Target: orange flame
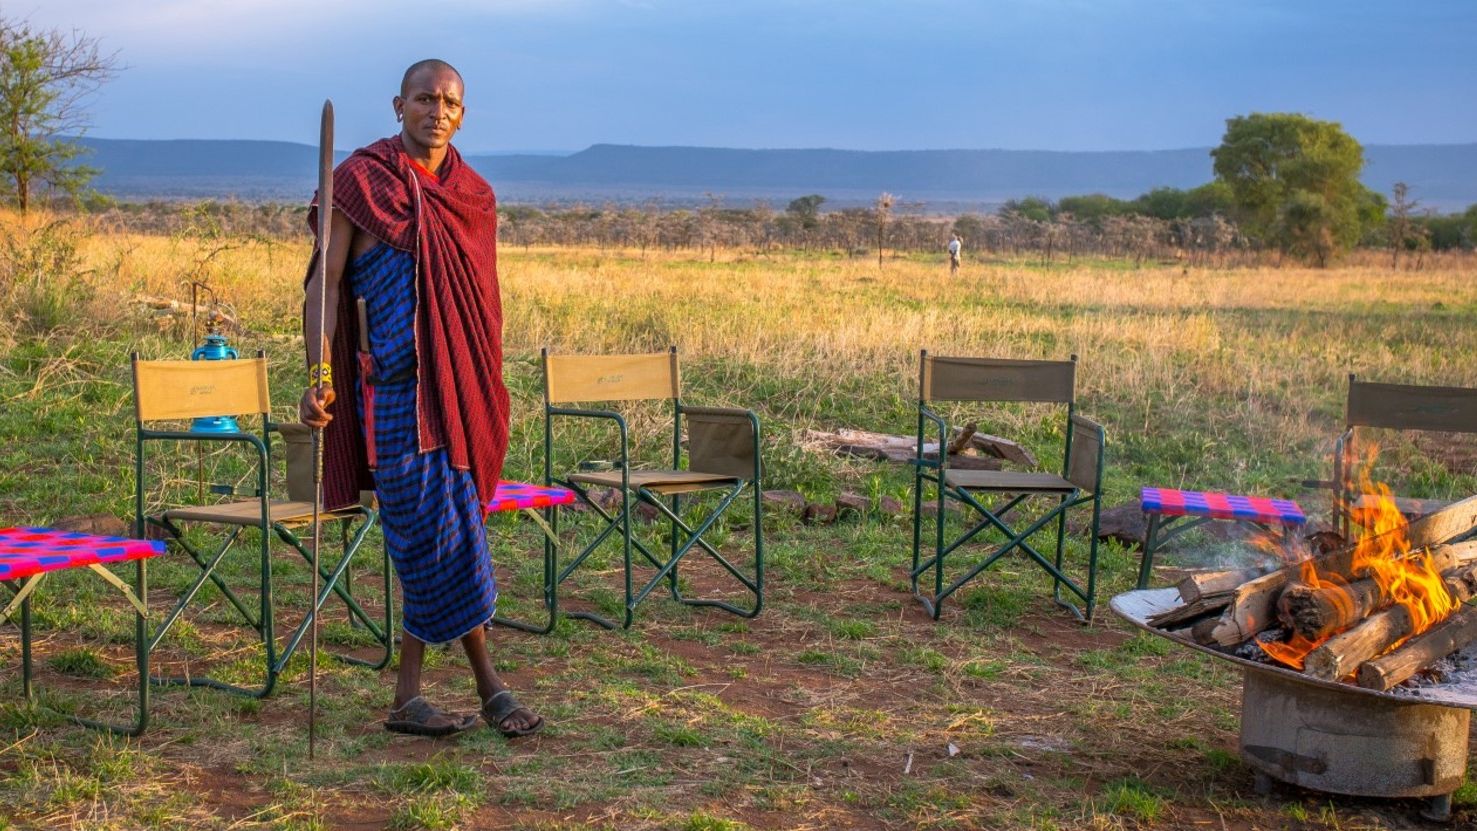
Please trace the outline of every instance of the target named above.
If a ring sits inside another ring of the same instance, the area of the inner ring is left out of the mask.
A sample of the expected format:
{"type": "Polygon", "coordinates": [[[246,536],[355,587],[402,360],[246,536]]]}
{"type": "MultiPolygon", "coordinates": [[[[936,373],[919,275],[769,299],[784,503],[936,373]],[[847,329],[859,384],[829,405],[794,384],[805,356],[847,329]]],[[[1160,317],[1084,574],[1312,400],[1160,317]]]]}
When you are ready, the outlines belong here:
{"type": "MultiPolygon", "coordinates": [[[[1302,560],[1300,580],[1313,587],[1334,589],[1353,601],[1343,586],[1353,579],[1371,579],[1379,587],[1383,607],[1403,606],[1408,610],[1413,626],[1411,637],[1425,631],[1452,613],[1460,605],[1451,597],[1427,550],[1412,553],[1406,531],[1409,523],[1398,508],[1387,484],[1372,482],[1369,473],[1373,454],[1360,471],[1360,495],[1347,506],[1353,524],[1359,526],[1359,534],[1351,561],[1351,574],[1319,573],[1312,560],[1302,560]]],[[[1327,636],[1313,641],[1295,634],[1283,642],[1258,642],[1263,651],[1274,660],[1301,670],[1307,654],[1326,641],[1327,636]]],[[[1403,643],[1408,637],[1390,645],[1392,650],[1403,643]]]]}

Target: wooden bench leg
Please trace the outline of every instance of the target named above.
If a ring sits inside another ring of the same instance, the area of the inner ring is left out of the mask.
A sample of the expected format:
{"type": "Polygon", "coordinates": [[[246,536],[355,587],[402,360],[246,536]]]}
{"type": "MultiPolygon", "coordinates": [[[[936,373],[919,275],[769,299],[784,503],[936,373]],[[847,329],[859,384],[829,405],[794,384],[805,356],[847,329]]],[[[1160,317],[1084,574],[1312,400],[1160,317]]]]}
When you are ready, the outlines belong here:
{"type": "Polygon", "coordinates": [[[1136,588],[1141,590],[1147,588],[1152,570],[1153,557],[1157,542],[1161,516],[1158,511],[1145,512],[1147,521],[1147,529],[1136,588]]]}

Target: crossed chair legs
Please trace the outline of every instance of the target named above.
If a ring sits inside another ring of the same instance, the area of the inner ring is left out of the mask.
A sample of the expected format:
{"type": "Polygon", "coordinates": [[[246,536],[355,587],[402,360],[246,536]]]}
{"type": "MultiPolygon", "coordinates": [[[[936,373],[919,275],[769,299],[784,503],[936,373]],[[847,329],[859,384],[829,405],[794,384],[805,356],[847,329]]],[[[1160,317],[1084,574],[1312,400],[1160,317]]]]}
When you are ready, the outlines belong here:
{"type": "Polygon", "coordinates": [[[275,623],[270,546],[272,534],[290,546],[311,565],[312,555],[291,528],[279,522],[256,527],[261,535],[261,577],[259,610],[255,612],[230,588],[218,572],[219,565],[236,544],[246,526],[236,526],[213,554],[207,555],[185,538],[184,529],[164,517],[146,517],[143,521],[167,534],[197,565],[200,572],[144,644],[141,667],[207,581],[211,582],[251,629],[259,634],[266,652],[263,680],[259,686],[247,687],[208,677],[149,677],[150,684],[206,687],[253,698],[265,698],[272,693],[279,677],[307,633],[315,617],[331,594],[339,597],[349,610],[351,623],[363,627],[383,652],[376,660],[367,660],[344,654],[329,653],[341,661],[378,670],[388,666],[393,656],[392,597],[391,575],[388,554],[383,555],[384,621],[377,621],[354,599],[348,580],[349,567],[367,535],[377,521],[377,515],[366,507],[357,511],[361,521],[350,536],[351,518],[330,518],[340,523],[344,554],[331,569],[319,562],[320,591],[312,607],[279,651],[275,623]]]}
{"type": "Polygon", "coordinates": [[[723,493],[716,507],[694,528],[681,517],[681,495],[675,494],[663,495],[644,486],[622,491],[619,510],[608,511],[592,498],[589,490],[576,483],[560,482],[562,486],[570,488],[606,524],[595,538],[557,574],[553,586],[563,582],[613,535],[618,534],[622,545],[624,588],[624,613],[620,623],[593,612],[569,612],[569,616],[590,621],[608,629],[629,628],[634,620],[634,611],[662,582],[666,582],[673,599],[688,606],[716,608],[746,618],[755,618],[762,609],[763,585],[763,539],[761,498],[757,488],[753,488],[755,549],[754,572],[752,579],[741,571],[703,537],[751,483],[741,480],[723,493]],[[679,587],[678,570],[681,561],[693,548],[701,548],[753,597],[752,604],[745,608],[723,600],[684,597],[679,587]],[[631,519],[633,506],[644,503],[651,506],[668,521],[670,549],[666,560],[659,559],[644,542],[633,535],[631,519]],[[643,585],[636,588],[633,573],[634,556],[637,552],[657,572],[643,585]]]}
{"type": "Polygon", "coordinates": [[[1077,491],[1056,495],[1059,504],[1018,532],[1005,522],[1006,515],[1030,497],[1049,495],[1040,493],[1016,493],[999,510],[992,510],[965,488],[940,483],[935,516],[934,554],[926,559],[922,556],[922,481],[914,488],[914,524],[913,557],[910,579],[913,592],[933,619],[939,619],[945,599],[1012,551],[1019,549],[1053,578],[1053,600],[1085,622],[1090,621],[1095,609],[1096,574],[1100,501],[1090,494],[1084,495],[1077,491]],[[1063,565],[1067,510],[1090,502],[1094,506],[1086,587],[1066,575],[1063,565]],[[1007,540],[962,575],[945,585],[945,562],[948,555],[988,529],[998,530],[1007,540]],[[945,538],[946,506],[949,499],[968,505],[982,518],[950,543],[945,538]],[[1053,521],[1057,521],[1055,557],[1050,560],[1027,541],[1053,521]],[[933,574],[932,594],[923,594],[919,580],[930,570],[933,574]],[[1083,603],[1081,608],[1061,591],[1065,587],[1070,595],[1083,603]]]}

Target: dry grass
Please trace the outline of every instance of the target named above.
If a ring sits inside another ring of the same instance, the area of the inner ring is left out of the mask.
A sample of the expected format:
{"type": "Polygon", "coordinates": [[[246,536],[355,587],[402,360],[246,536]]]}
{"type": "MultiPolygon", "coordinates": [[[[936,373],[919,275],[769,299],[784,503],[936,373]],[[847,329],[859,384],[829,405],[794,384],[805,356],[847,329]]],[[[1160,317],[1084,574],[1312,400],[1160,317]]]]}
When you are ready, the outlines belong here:
{"type": "MultiPolygon", "coordinates": [[[[1171,475],[1175,482],[1234,488],[1266,488],[1293,466],[1310,476],[1320,469],[1342,410],[1346,375],[1414,383],[1477,385],[1477,258],[1444,260],[1442,269],[1394,272],[1380,267],[1188,270],[1177,264],[1139,268],[1112,261],[1053,266],[992,260],[972,263],[955,282],[937,262],[897,259],[880,271],[866,258],[725,252],[713,264],[692,254],[576,249],[504,249],[500,266],[509,367],[521,418],[536,407],[537,378],[529,376],[538,348],[582,352],[657,350],[676,343],[689,365],[690,386],[727,404],[759,401],[787,428],[835,424],[905,432],[911,422],[904,404],[914,388],[918,351],[1022,357],[1080,357],[1079,397],[1146,475],[1171,475]],[[1145,442],[1190,435],[1209,453],[1201,471],[1185,458],[1162,470],[1145,442]]],[[[187,299],[187,280],[205,280],[262,338],[273,358],[294,359],[286,338],[296,333],[306,243],[97,235],[82,247],[103,309],[115,311],[139,293],[187,299]]],[[[1000,415],[1000,429],[1023,428],[1018,415],[1000,415]]]]}

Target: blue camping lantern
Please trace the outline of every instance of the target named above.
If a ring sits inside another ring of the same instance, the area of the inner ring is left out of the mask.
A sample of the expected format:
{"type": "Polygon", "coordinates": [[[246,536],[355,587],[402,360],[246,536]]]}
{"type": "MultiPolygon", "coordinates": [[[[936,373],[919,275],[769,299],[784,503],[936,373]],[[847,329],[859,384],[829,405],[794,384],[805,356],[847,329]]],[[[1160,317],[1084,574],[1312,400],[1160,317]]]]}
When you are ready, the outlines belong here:
{"type": "MultiPolygon", "coordinates": [[[[206,324],[206,334],[203,343],[192,352],[190,360],[220,360],[237,359],[239,356],[236,350],[228,345],[224,336],[217,331],[216,320],[212,317],[206,324]]],[[[198,417],[192,421],[191,432],[216,433],[226,433],[239,432],[239,427],[235,418],[231,416],[198,417]]]]}

